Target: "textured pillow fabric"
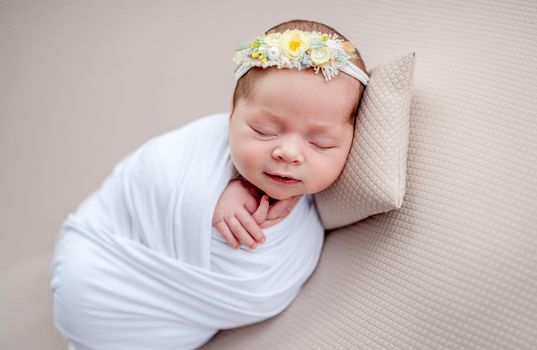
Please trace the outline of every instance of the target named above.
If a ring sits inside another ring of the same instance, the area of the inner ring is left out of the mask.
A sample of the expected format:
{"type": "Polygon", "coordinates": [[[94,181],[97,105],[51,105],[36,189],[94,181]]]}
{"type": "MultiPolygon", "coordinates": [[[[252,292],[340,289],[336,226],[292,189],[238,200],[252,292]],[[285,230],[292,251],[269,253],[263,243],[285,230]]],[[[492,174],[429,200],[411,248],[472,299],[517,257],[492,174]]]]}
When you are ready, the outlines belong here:
{"type": "Polygon", "coordinates": [[[315,195],[316,204],[323,224],[326,229],[332,229],[353,223],[372,215],[400,208],[402,204],[406,185],[406,165],[408,152],[410,103],[413,92],[413,81],[415,62],[415,53],[411,52],[394,58],[372,69],[370,73],[370,78],[361,101],[355,127],[354,137],[349,156],[342,172],[336,182],[324,191],[315,195]]]}

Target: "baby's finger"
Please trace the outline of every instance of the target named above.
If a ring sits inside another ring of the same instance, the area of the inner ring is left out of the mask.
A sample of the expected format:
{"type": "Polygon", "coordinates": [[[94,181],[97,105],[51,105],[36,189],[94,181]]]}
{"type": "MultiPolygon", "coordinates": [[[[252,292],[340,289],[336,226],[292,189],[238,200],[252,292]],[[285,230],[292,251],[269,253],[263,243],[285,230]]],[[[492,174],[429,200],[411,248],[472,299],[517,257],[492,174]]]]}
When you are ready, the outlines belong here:
{"type": "Polygon", "coordinates": [[[226,222],[233,234],[242,244],[246,245],[252,249],[253,249],[258,245],[254,240],[242,226],[241,224],[235,216],[231,216],[233,217],[225,218],[226,222]]]}
{"type": "Polygon", "coordinates": [[[255,212],[254,212],[252,216],[259,225],[265,221],[269,207],[269,199],[268,195],[265,194],[261,197],[259,205],[255,212]]]}
{"type": "Polygon", "coordinates": [[[290,212],[298,201],[302,196],[298,195],[299,196],[294,196],[287,199],[277,201],[269,210],[266,217],[266,220],[271,220],[276,219],[282,217],[286,217],[290,212]]]}
{"type": "Polygon", "coordinates": [[[237,218],[241,224],[248,232],[258,243],[263,243],[265,239],[264,235],[258,224],[249,212],[245,209],[236,213],[237,218]]]}
{"type": "Polygon", "coordinates": [[[261,226],[259,227],[263,229],[268,228],[278,223],[284,219],[284,217],[279,217],[281,218],[266,220],[263,224],[259,225],[261,226]]]}
{"type": "Polygon", "coordinates": [[[230,230],[224,221],[219,221],[214,223],[215,226],[220,233],[231,247],[236,249],[240,247],[239,243],[230,230]]]}

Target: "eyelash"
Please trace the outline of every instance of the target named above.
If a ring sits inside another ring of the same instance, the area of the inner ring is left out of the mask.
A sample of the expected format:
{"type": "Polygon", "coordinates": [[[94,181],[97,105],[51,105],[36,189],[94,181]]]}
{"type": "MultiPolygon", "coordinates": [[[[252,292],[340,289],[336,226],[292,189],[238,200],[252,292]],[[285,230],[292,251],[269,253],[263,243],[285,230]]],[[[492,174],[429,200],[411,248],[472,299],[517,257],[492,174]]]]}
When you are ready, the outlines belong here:
{"type": "MultiPolygon", "coordinates": [[[[310,142],[310,144],[317,148],[323,150],[327,150],[332,149],[336,146],[331,146],[325,147],[318,145],[312,142],[310,142]]],[[[274,135],[266,134],[252,127],[251,128],[252,130],[261,136],[276,136],[274,135]]]]}
{"type": "Polygon", "coordinates": [[[335,146],[330,146],[326,147],[320,146],[314,143],[310,143],[312,142],[309,143],[315,146],[315,147],[320,149],[323,150],[327,150],[335,148],[333,147],[335,146]]]}
{"type": "Polygon", "coordinates": [[[266,133],[260,132],[261,131],[254,129],[252,126],[251,128],[252,130],[258,134],[262,136],[273,136],[275,135],[264,134],[266,133]]]}

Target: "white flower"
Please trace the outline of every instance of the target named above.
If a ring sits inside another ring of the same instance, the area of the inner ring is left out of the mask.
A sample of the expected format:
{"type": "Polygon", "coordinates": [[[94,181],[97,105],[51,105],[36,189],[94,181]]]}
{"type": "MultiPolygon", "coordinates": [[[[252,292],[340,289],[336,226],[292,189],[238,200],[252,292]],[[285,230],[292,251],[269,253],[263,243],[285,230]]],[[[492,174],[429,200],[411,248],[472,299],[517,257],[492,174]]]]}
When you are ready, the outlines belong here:
{"type": "Polygon", "coordinates": [[[317,65],[322,65],[330,60],[330,50],[326,47],[321,47],[323,48],[311,49],[310,56],[312,61],[317,65]]]}
{"type": "Polygon", "coordinates": [[[325,42],[328,48],[329,48],[334,51],[335,51],[342,48],[341,47],[340,43],[336,40],[332,40],[330,39],[325,42]]]}
{"type": "Polygon", "coordinates": [[[267,52],[268,58],[271,60],[278,60],[281,54],[281,51],[279,47],[275,46],[271,47],[267,50],[267,52]]]}
{"type": "Polygon", "coordinates": [[[284,67],[288,67],[290,63],[290,61],[288,57],[282,55],[280,59],[281,66],[284,67]]]}

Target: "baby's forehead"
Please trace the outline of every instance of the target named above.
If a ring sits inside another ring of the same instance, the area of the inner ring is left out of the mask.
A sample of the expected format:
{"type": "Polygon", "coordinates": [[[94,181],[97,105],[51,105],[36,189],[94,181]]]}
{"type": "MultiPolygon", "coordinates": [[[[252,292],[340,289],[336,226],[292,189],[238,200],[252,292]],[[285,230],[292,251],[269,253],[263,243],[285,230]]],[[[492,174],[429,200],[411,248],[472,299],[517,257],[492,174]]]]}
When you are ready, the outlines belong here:
{"type": "Polygon", "coordinates": [[[310,68],[305,69],[285,68],[269,67],[264,69],[258,68],[254,79],[258,82],[277,80],[287,84],[292,83],[301,84],[306,87],[313,86],[319,87],[321,86],[326,89],[329,89],[342,84],[347,87],[352,86],[356,86],[360,83],[355,79],[344,73],[340,72],[333,78],[327,81],[320,72],[310,68]]]}
{"type": "Polygon", "coordinates": [[[355,79],[343,73],[328,81],[324,80],[322,74],[317,74],[312,70],[278,69],[270,68],[257,77],[252,95],[251,103],[262,105],[275,105],[279,108],[291,110],[298,107],[302,109],[311,110],[312,114],[325,112],[341,114],[349,116],[353,111],[360,93],[360,83],[355,79]]]}

